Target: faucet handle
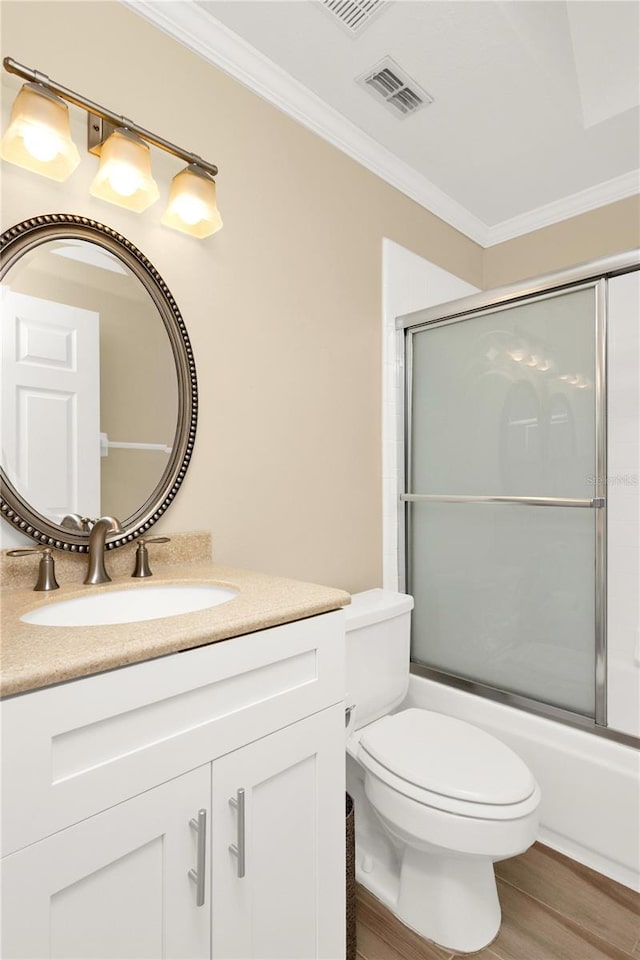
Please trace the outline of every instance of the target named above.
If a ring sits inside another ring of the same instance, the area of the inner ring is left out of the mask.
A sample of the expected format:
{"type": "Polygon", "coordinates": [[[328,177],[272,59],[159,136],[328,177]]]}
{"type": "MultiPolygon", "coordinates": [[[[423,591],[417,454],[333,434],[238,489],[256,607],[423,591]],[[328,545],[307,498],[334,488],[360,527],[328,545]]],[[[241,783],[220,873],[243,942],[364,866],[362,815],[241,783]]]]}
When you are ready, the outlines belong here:
{"type": "Polygon", "coordinates": [[[147,544],[156,543],[165,543],[170,542],[170,537],[152,537],[150,538],[140,538],[136,552],[135,567],[132,577],[137,578],[142,578],[149,577],[153,575],[149,565],[148,553],[147,548],[147,544]]]}
{"type": "Polygon", "coordinates": [[[58,589],[59,585],[55,576],[55,566],[52,549],[47,547],[45,548],[23,548],[7,551],[7,556],[14,557],[22,557],[37,554],[41,554],[41,558],[38,570],[38,578],[33,591],[48,591],[58,589]]]}

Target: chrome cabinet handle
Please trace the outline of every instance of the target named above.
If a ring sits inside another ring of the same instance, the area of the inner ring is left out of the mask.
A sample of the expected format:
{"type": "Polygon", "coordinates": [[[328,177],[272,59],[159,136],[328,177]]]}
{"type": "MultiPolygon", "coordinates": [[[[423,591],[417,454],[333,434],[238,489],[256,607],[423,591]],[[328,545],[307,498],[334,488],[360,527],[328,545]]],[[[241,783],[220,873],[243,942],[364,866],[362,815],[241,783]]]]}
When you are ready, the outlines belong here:
{"type": "Polygon", "coordinates": [[[229,849],[232,854],[237,857],[237,878],[244,878],[245,874],[245,790],[241,788],[237,790],[236,798],[229,798],[229,803],[231,807],[237,810],[237,843],[229,845],[229,849]]]}
{"type": "Polygon", "coordinates": [[[189,870],[188,875],[192,881],[196,884],[196,906],[204,906],[205,896],[206,841],[206,823],[207,813],[205,809],[199,809],[197,820],[193,817],[190,821],[190,827],[196,831],[197,837],[197,862],[196,869],[189,870]]]}

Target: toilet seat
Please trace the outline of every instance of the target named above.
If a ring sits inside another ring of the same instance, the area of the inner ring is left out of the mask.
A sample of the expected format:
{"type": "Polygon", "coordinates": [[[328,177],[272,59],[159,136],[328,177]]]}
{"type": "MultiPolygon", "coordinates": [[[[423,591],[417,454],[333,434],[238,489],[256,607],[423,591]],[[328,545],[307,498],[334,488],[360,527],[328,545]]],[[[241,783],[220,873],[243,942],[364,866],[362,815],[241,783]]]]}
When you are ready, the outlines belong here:
{"type": "Polygon", "coordinates": [[[539,789],[530,771],[517,755],[495,737],[464,722],[445,715],[419,709],[409,709],[373,722],[361,730],[357,756],[364,769],[401,794],[424,805],[461,816],[495,820],[509,820],[528,815],[539,805],[539,789]]]}

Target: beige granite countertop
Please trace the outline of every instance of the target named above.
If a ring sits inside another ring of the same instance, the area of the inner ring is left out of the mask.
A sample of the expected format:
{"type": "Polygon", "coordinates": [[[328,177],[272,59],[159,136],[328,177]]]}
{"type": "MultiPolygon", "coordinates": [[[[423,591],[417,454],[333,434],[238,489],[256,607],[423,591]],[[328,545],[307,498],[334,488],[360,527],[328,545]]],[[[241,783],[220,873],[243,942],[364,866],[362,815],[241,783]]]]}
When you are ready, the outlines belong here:
{"type": "Polygon", "coordinates": [[[80,581],[62,583],[59,590],[51,593],[37,593],[21,584],[12,584],[11,577],[3,577],[0,649],[0,696],[7,696],[215,642],[340,608],[350,602],[350,594],[334,588],[218,565],[204,559],[202,551],[198,562],[161,564],[155,559],[154,576],[147,580],[133,580],[129,574],[112,575],[112,582],[99,587],[84,586],[80,581]],[[99,592],[159,586],[166,583],[213,583],[238,589],[238,596],[219,606],[196,612],[159,619],[112,625],[73,627],[54,627],[28,624],[19,619],[24,613],[38,606],[99,592]]]}

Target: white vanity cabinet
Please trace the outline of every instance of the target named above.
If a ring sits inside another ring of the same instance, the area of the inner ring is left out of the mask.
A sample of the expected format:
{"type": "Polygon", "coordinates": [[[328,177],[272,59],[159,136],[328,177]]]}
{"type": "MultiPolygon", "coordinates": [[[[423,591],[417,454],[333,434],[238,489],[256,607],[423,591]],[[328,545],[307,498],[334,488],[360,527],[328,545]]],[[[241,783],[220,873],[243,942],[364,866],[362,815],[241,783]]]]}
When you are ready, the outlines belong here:
{"type": "Polygon", "coordinates": [[[334,612],[7,699],[2,702],[2,958],[177,958],[339,960],[344,954],[344,614],[334,612]]]}
{"type": "Polygon", "coordinates": [[[210,957],[210,899],[198,908],[188,873],[196,862],[196,842],[188,821],[201,806],[210,809],[210,767],[201,767],[70,827],[3,859],[2,866],[2,958],[57,958],[71,960],[178,957],[199,959],[210,957]]]}
{"type": "Polygon", "coordinates": [[[296,960],[312,957],[337,958],[344,957],[344,791],[337,805],[334,786],[343,776],[344,756],[333,749],[337,738],[344,740],[344,709],[340,706],[319,713],[213,762],[212,857],[212,957],[229,960],[251,957],[296,960]]]}

